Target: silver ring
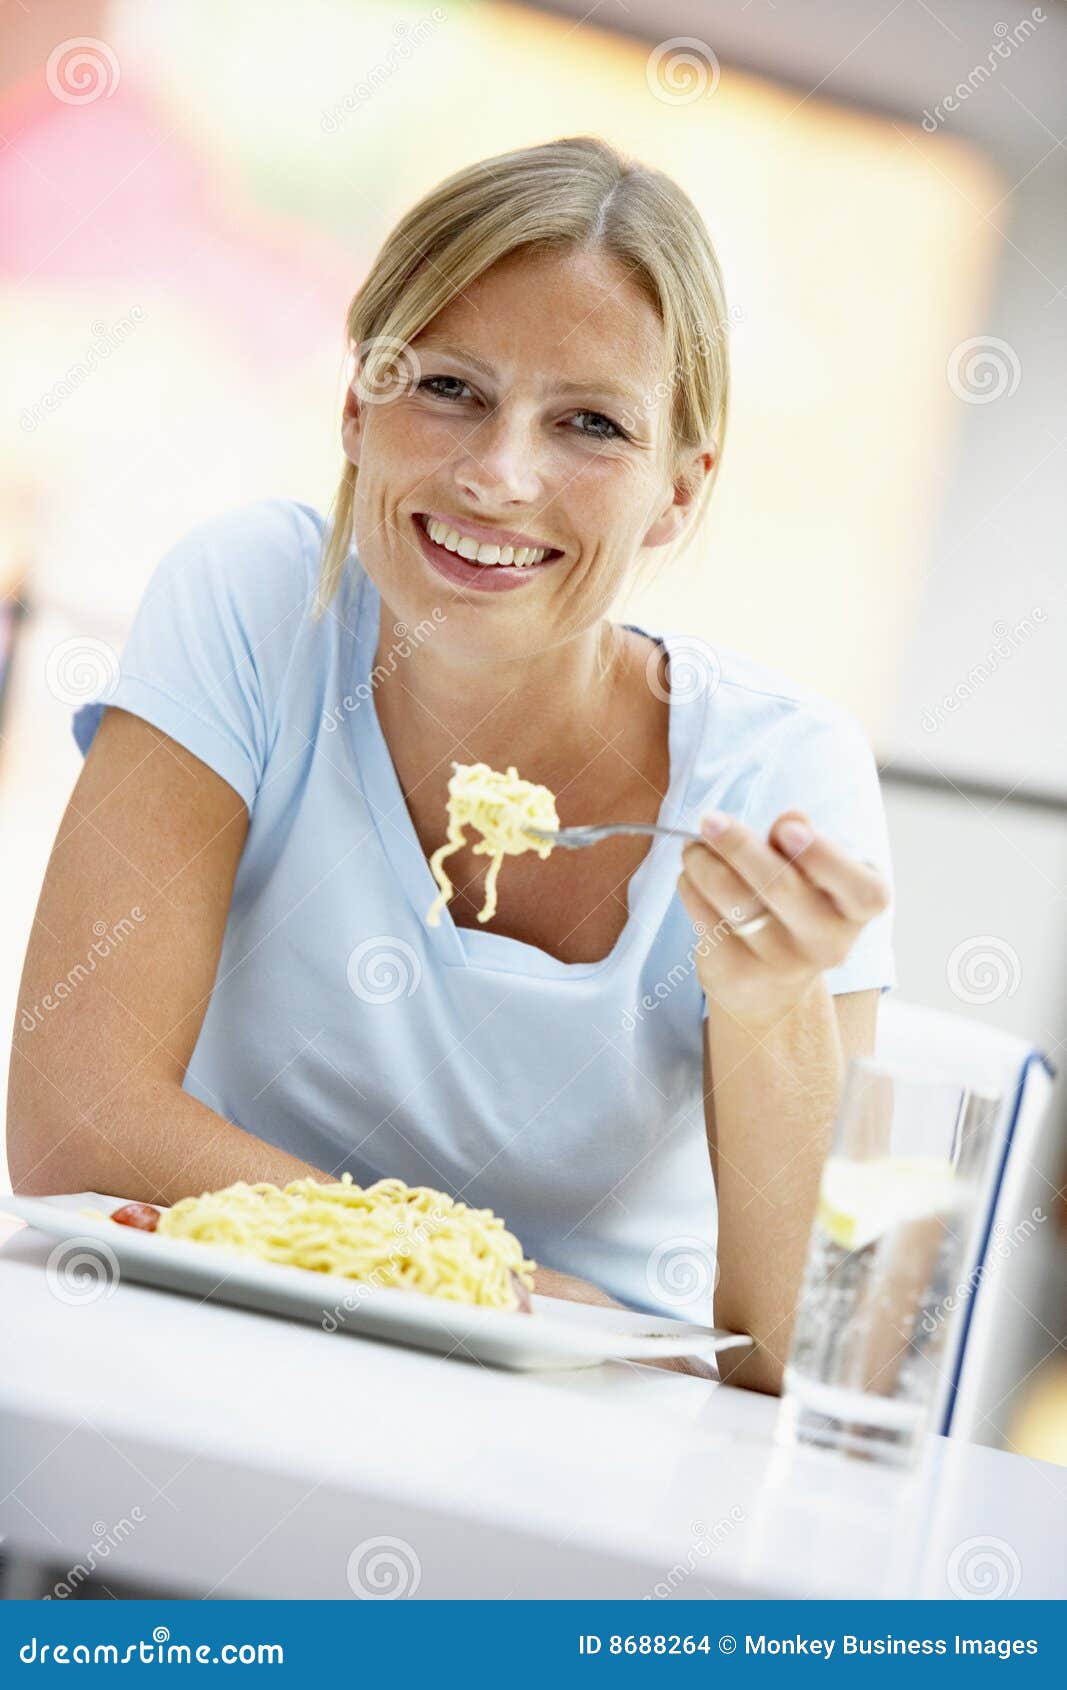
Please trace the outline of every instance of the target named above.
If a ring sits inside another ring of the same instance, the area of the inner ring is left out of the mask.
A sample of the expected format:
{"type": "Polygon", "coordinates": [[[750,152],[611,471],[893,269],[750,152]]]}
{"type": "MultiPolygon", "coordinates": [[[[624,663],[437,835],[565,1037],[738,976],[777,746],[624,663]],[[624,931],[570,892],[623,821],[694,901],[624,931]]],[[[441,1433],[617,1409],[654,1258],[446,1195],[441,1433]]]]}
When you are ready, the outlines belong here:
{"type": "Polygon", "coordinates": [[[737,924],[728,923],[734,936],[747,937],[756,933],[764,928],[770,920],[770,913],[765,910],[737,924]]]}

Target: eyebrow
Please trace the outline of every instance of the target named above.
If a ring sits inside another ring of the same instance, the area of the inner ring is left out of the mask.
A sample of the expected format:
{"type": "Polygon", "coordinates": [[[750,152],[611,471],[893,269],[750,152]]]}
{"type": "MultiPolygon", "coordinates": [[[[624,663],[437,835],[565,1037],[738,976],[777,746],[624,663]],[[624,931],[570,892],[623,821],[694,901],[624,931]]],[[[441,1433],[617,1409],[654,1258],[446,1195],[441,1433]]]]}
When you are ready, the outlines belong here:
{"type": "MultiPolygon", "coordinates": [[[[622,404],[633,408],[642,406],[643,395],[635,389],[620,385],[609,380],[588,382],[559,382],[551,390],[562,395],[579,396],[611,396],[622,404]]],[[[496,373],[492,366],[470,349],[460,344],[434,343],[425,344],[425,353],[450,356],[469,364],[490,378],[495,379],[496,373]]],[[[546,388],[550,385],[543,383],[546,388]]]]}

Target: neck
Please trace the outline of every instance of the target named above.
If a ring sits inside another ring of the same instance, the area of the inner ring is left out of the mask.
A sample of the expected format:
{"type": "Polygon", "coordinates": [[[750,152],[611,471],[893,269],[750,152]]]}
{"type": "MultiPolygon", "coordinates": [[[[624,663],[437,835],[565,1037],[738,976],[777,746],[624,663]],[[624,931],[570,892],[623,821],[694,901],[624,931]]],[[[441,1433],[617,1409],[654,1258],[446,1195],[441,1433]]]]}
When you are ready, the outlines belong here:
{"type": "Polygon", "coordinates": [[[515,765],[521,778],[553,786],[589,766],[618,732],[622,706],[620,688],[630,636],[623,634],[619,658],[610,662],[614,643],[611,630],[596,625],[562,644],[514,659],[471,661],[468,655],[454,652],[433,635],[398,655],[393,613],[382,603],[380,633],[375,659],[378,675],[374,698],[378,717],[396,763],[420,780],[436,769],[444,780],[451,772],[450,762],[484,762],[499,770],[515,765]]]}

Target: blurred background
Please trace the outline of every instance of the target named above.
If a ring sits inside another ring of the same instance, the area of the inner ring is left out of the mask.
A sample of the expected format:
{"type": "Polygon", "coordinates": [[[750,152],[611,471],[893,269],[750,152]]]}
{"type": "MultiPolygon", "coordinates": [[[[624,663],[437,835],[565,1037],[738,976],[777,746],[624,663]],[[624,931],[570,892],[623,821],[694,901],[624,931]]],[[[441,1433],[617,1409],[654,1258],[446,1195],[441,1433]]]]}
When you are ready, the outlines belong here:
{"type": "MultiPolygon", "coordinates": [[[[0,1021],[14,1023],[21,965],[50,844],[80,764],[69,717],[111,674],[138,601],[158,558],[193,522],[259,497],[292,496],[327,509],[338,476],[344,310],[387,229],[422,192],[456,167],[512,146],[591,131],[675,175],[705,215],[726,274],[736,397],[707,538],[620,612],[748,652],[839,700],[864,722],[881,764],[896,869],[899,996],[1022,1035],[1062,1070],[1067,1052],[1067,718],[1064,557],[1067,132],[1067,13],[1058,0],[1006,9],[990,0],[810,0],[801,8],[757,0],[607,0],[505,5],[488,0],[303,0],[299,8],[240,0],[32,0],[5,9],[0,61],[0,332],[5,401],[0,413],[0,862],[0,1021]]],[[[1011,1447],[1067,1462],[1062,1079],[1037,1176],[1046,1225],[1025,1246],[1041,1259],[1032,1306],[1020,1310],[1033,1363],[996,1435],[1011,1447]]]]}

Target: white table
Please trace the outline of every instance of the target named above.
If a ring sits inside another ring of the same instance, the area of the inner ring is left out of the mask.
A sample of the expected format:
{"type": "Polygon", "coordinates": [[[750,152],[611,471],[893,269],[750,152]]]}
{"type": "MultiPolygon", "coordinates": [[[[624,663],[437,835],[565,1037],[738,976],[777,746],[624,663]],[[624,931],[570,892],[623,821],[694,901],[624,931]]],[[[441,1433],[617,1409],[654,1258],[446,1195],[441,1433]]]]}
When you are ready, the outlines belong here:
{"type": "Polygon", "coordinates": [[[43,1270],[50,1242],[18,1226],[0,1250],[0,1523],[11,1594],[30,1594],[29,1569],[47,1565],[47,1586],[93,1553],[102,1582],[137,1580],[151,1595],[351,1598],[378,1555],[418,1597],[954,1596],[975,1573],[972,1538],[993,1541],[984,1558],[1018,1597],[1062,1597],[1067,1471],[1014,1456],[930,1437],[918,1472],[908,1475],[772,1443],[776,1401],[650,1367],[615,1363],[588,1370],[520,1376],[121,1282],[107,1300],[71,1307],[52,1295],[43,1270]]]}

